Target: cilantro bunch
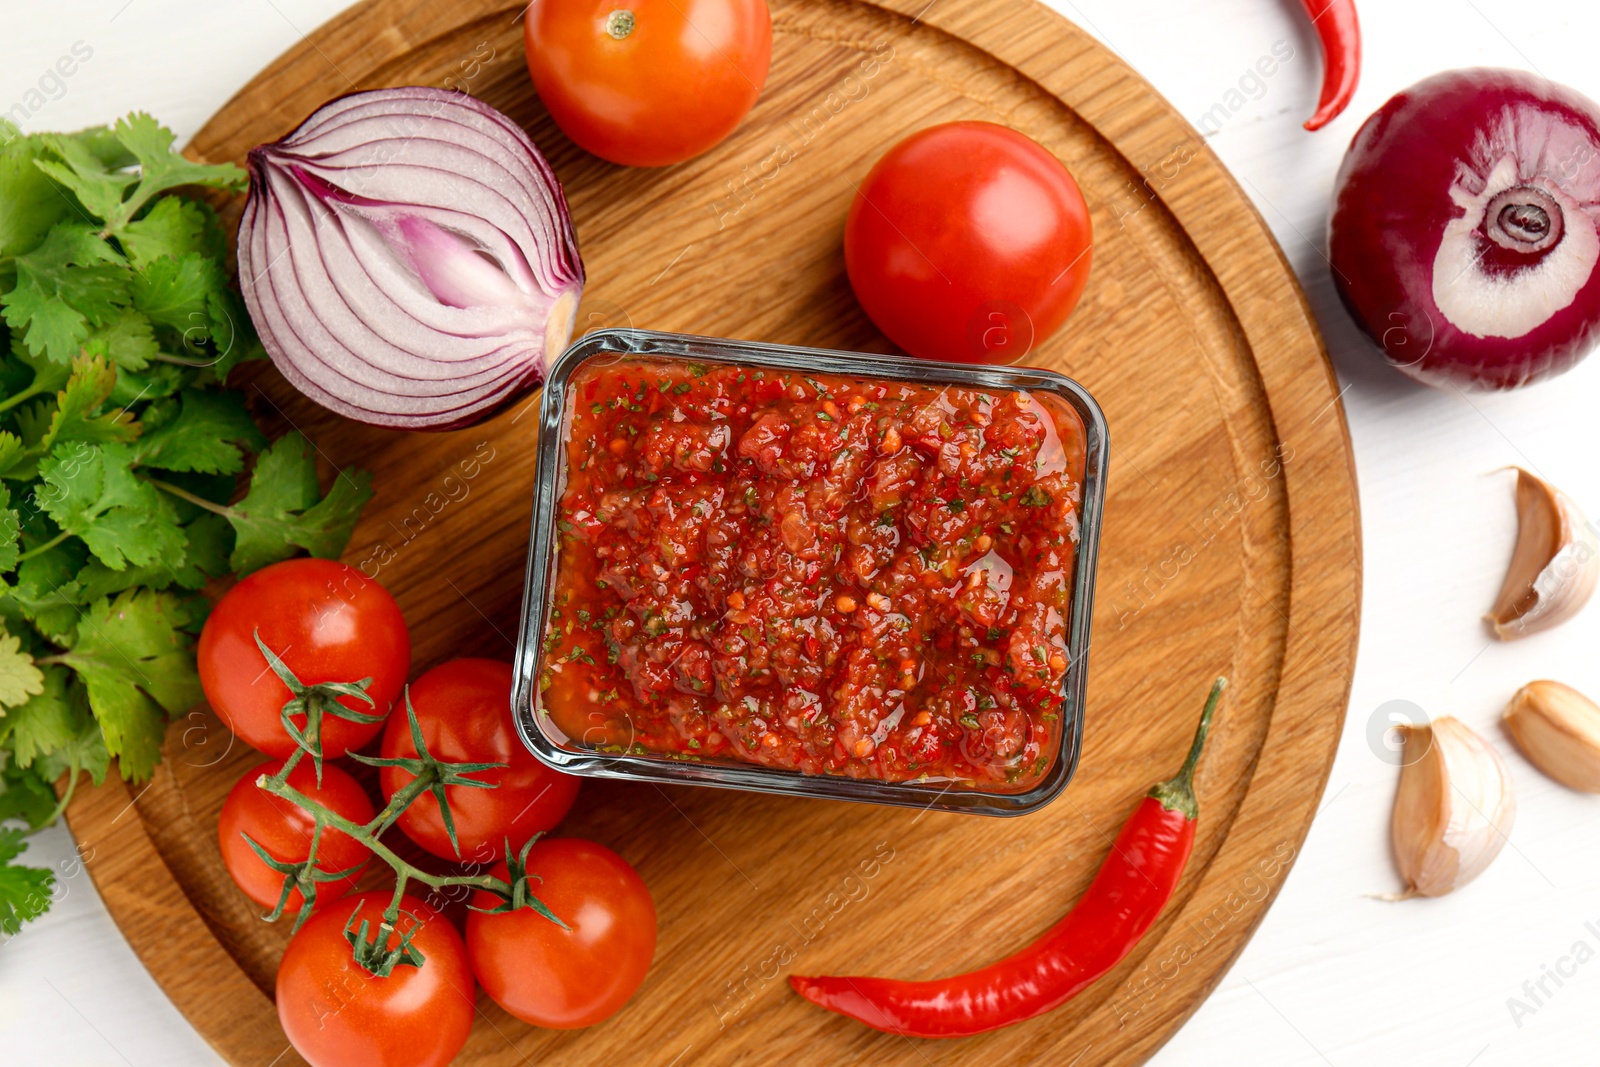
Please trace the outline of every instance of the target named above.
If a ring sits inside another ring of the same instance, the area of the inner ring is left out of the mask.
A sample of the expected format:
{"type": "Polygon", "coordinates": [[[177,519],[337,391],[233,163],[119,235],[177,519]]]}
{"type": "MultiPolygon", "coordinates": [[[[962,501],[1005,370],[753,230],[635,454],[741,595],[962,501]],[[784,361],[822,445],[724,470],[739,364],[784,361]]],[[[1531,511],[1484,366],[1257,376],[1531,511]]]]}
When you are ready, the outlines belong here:
{"type": "Polygon", "coordinates": [[[212,208],[175,191],[185,186],[240,191],[247,177],[237,166],[194,164],[173,150],[173,135],[148,115],[134,114],[110,128],[26,136],[0,119],[0,560],[0,822],[0,926],[8,934],[49,905],[51,872],[15,865],[26,833],[52,822],[62,809],[52,785],[63,773],[103,781],[113,756],[127,779],[148,778],[159,759],[168,721],[202,699],[192,646],[209,605],[198,591],[211,578],[250,571],[303,550],[329,558],[341,552],[371,491],[366,473],[341,473],[325,497],[319,489],[313,447],[296,432],[269,443],[248,414],[242,393],[222,385],[230,368],[262,353],[230,277],[226,237],[212,208]],[[232,504],[251,455],[256,455],[244,496],[232,504]]]}

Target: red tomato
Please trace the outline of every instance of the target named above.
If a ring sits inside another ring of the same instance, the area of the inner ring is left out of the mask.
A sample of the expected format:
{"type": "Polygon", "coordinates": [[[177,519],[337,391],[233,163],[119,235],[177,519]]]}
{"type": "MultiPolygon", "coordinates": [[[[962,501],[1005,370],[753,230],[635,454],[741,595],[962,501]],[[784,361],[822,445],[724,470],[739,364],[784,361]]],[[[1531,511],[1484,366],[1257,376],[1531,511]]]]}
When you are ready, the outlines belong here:
{"type": "MultiPolygon", "coordinates": [[[[463,860],[487,863],[502,855],[507,837],[516,851],[531,837],[552,828],[568,813],[578,790],[579,779],[547,768],[528,751],[518,735],[511,707],[512,665],[494,660],[465,658],[446,662],[421,675],[409,690],[427,751],[443,762],[506,763],[506,768],[477,772],[470,777],[496,785],[491,789],[447,785],[446,791],[463,860]]],[[[426,793],[414,800],[401,816],[398,825],[412,840],[438,857],[458,859],[444,827],[437,801],[426,793]]],[[[380,751],[384,758],[413,757],[416,752],[402,705],[402,710],[389,719],[380,751]]],[[[379,781],[387,799],[415,777],[401,768],[384,767],[379,781]]]]}
{"type": "MultiPolygon", "coordinates": [[[[258,776],[277,774],[283,763],[274,759],[247,771],[229,792],[219,816],[218,837],[223,860],[234,881],[254,902],[270,908],[278,904],[284,877],[266,865],[242,837],[246,834],[280,862],[300,862],[308,857],[315,822],[307,810],[257,787],[258,776]]],[[[324,764],[322,784],[318,787],[313,764],[306,758],[290,774],[287,783],[316,803],[356,823],[366,824],[376,815],[372,804],[356,780],[335,765],[324,764]]],[[[367,848],[337,829],[325,828],[318,842],[318,870],[336,872],[363,865],[370,855],[367,848]]],[[[347,879],[317,884],[319,907],[353,890],[359,871],[347,879]]],[[[292,890],[286,913],[293,915],[302,904],[302,893],[292,890]]]]}
{"type": "Polygon", "coordinates": [[[631,0],[626,6],[610,0],[543,0],[529,7],[525,23],[526,58],[538,93],[558,125],[577,145],[609,161],[631,166],[663,166],[701,154],[727,137],[755,103],[768,72],[772,42],[771,19],[766,0],[631,0]]]}
{"type": "MultiPolygon", "coordinates": [[[[640,985],[652,961],[657,935],[656,912],[647,887],[634,869],[614,852],[592,841],[569,838],[542,839],[531,847],[527,863],[534,894],[572,929],[566,931],[529,908],[507,913],[469,912],[466,938],[472,969],[488,995],[509,1012],[532,1025],[565,1029],[585,1027],[604,1020],[620,1009],[640,985]]],[[[479,908],[494,907],[498,898],[480,891],[474,903],[479,908]]],[[[503,863],[495,875],[507,877],[503,863]]]]}
{"type": "Polygon", "coordinates": [[[362,919],[370,920],[369,939],[375,935],[390,892],[364,892],[335,908],[320,910],[289,941],[276,976],[276,1001],[280,1023],[297,1052],[314,1067],[444,1067],[459,1053],[468,1038],[474,1015],[474,984],[461,938],[451,923],[417,898],[403,897],[398,931],[390,931],[388,945],[397,944],[401,934],[418,927],[412,942],[425,959],[421,966],[397,965],[386,979],[376,977],[353,961],[352,948],[344,933],[347,923],[356,929],[362,919]]]}
{"type": "Polygon", "coordinates": [[[1036,142],[1009,128],[985,122],[956,122],[924,129],[900,142],[880,159],[860,186],[847,217],[844,242],[846,270],[858,300],[877,326],[907,353],[925,359],[1013,363],[1060,327],[1077,303],[1088,279],[1093,235],[1088,209],[1075,181],[1059,161],[1036,142]]]}
{"type": "MultiPolygon", "coordinates": [[[[291,696],[255,644],[255,631],[304,685],[374,679],[366,691],[375,701],[371,706],[352,697],[341,697],[338,702],[360,713],[387,715],[402,690],[410,665],[410,639],[397,604],[382,586],[346,564],[323,559],[301,558],[273,564],[239,581],[217,604],[204,625],[198,648],[199,675],[207,700],[229,728],[246,743],[271,756],[286,758],[296,747],[279,720],[281,709],[291,696]]],[[[360,747],[378,733],[383,723],[360,724],[325,713],[322,732],[324,754],[331,758],[360,747]]]]}

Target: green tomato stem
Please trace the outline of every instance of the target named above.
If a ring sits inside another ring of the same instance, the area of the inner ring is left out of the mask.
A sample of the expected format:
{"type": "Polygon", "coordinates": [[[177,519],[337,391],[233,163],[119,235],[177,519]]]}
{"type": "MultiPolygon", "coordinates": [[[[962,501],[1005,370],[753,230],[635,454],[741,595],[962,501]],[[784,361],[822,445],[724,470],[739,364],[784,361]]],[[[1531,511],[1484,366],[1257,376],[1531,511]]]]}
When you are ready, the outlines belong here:
{"type": "Polygon", "coordinates": [[[413,880],[437,889],[453,886],[476,888],[510,894],[512,886],[506,881],[486,875],[432,875],[407,862],[381,841],[369,826],[358,824],[319,804],[282,780],[284,772],[280,771],[279,775],[257,779],[257,786],[310,812],[317,818],[367,847],[374,854],[395,870],[398,882],[396,902],[403,891],[405,881],[413,880]]]}
{"type": "Polygon", "coordinates": [[[411,803],[430,788],[436,777],[435,773],[430,769],[417,776],[395,793],[383,810],[367,826],[374,835],[380,835],[392,826],[411,803]]]}

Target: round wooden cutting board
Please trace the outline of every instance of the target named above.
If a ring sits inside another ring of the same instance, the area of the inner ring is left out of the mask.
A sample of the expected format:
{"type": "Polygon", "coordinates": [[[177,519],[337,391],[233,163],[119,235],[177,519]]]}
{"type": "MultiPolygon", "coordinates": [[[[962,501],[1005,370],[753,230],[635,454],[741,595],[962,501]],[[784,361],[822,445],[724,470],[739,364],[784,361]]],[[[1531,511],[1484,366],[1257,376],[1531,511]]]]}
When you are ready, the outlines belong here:
{"type": "MultiPolygon", "coordinates": [[[[661,932],[652,972],[623,1012],[587,1032],[539,1031],[515,1021],[486,998],[462,1064],[1123,1064],[1143,1061],[1193,1012],[1236,957],[1282,884],[1314,813],[1340,731],[1355,653],[1360,579],[1357,502],[1347,434],[1333,376],[1301,292],[1262,220],[1196,133],[1144,82],[1086,34],[1029,0],[775,0],[772,74],[754,112],[725,144],[688,164],[653,171],[616,168],[574,148],[535,98],[523,61],[519,7],[498,0],[367,0],[325,25],[252,81],[193,141],[196,157],[240,161],[252,145],[282,136],[325,99],[359,88],[418,83],[466,88],[524,123],[565,184],[590,278],[579,329],[623,325],[856,350],[892,350],[854,302],[843,268],[840,233],[855,186],[880,154],[909,132],[942,121],[983,118],[1021,129],[1065,161],[1092,204],[1096,243],[1088,292],[1067,326],[1028,358],[1081,380],[1104,405],[1112,447],[1082,761],[1064,796],[1039,813],[1007,820],[690,788],[588,782],[562,832],[602,840],[636,865],[656,896],[661,932]],[[786,988],[786,973],[870,972],[920,978],[972,968],[1027,942],[1076,901],[1145,788],[1179,763],[1212,677],[1233,679],[1198,779],[1202,816],[1190,870],[1154,930],[1124,963],[1063,1009],[1024,1025],[957,1043],[916,1042],[881,1034],[809,1006],[786,988]]],[[[112,916],[177,1006],[230,1064],[297,1064],[277,1023],[271,991],[287,929],[265,923],[226,877],[215,844],[217,813],[229,786],[259,759],[202,708],[174,724],[153,782],[82,790],[69,815],[112,916]]],[[[379,568],[413,628],[416,673],[456,654],[512,657],[531,504],[534,399],[476,428],[436,436],[379,431],[340,420],[296,396],[268,366],[245,374],[255,412],[275,431],[298,425],[334,463],[372,469],[377,490],[345,558],[379,568]]]]}

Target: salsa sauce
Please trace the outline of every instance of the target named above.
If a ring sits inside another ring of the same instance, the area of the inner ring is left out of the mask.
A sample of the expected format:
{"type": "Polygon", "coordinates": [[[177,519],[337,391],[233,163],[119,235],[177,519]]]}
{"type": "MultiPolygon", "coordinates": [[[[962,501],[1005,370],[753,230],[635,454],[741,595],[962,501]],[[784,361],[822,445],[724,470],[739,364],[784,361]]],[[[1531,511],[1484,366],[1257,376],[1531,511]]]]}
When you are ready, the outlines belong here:
{"type": "Polygon", "coordinates": [[[807,773],[893,781],[929,781],[988,791],[1025,791],[1045,776],[1060,747],[1067,631],[1085,459],[1084,429],[1075,411],[1051,394],[862,379],[779,369],[635,357],[581,367],[569,381],[565,487],[559,503],[557,563],[540,673],[540,713],[573,743],[603,751],[750,763],[807,773]]]}

